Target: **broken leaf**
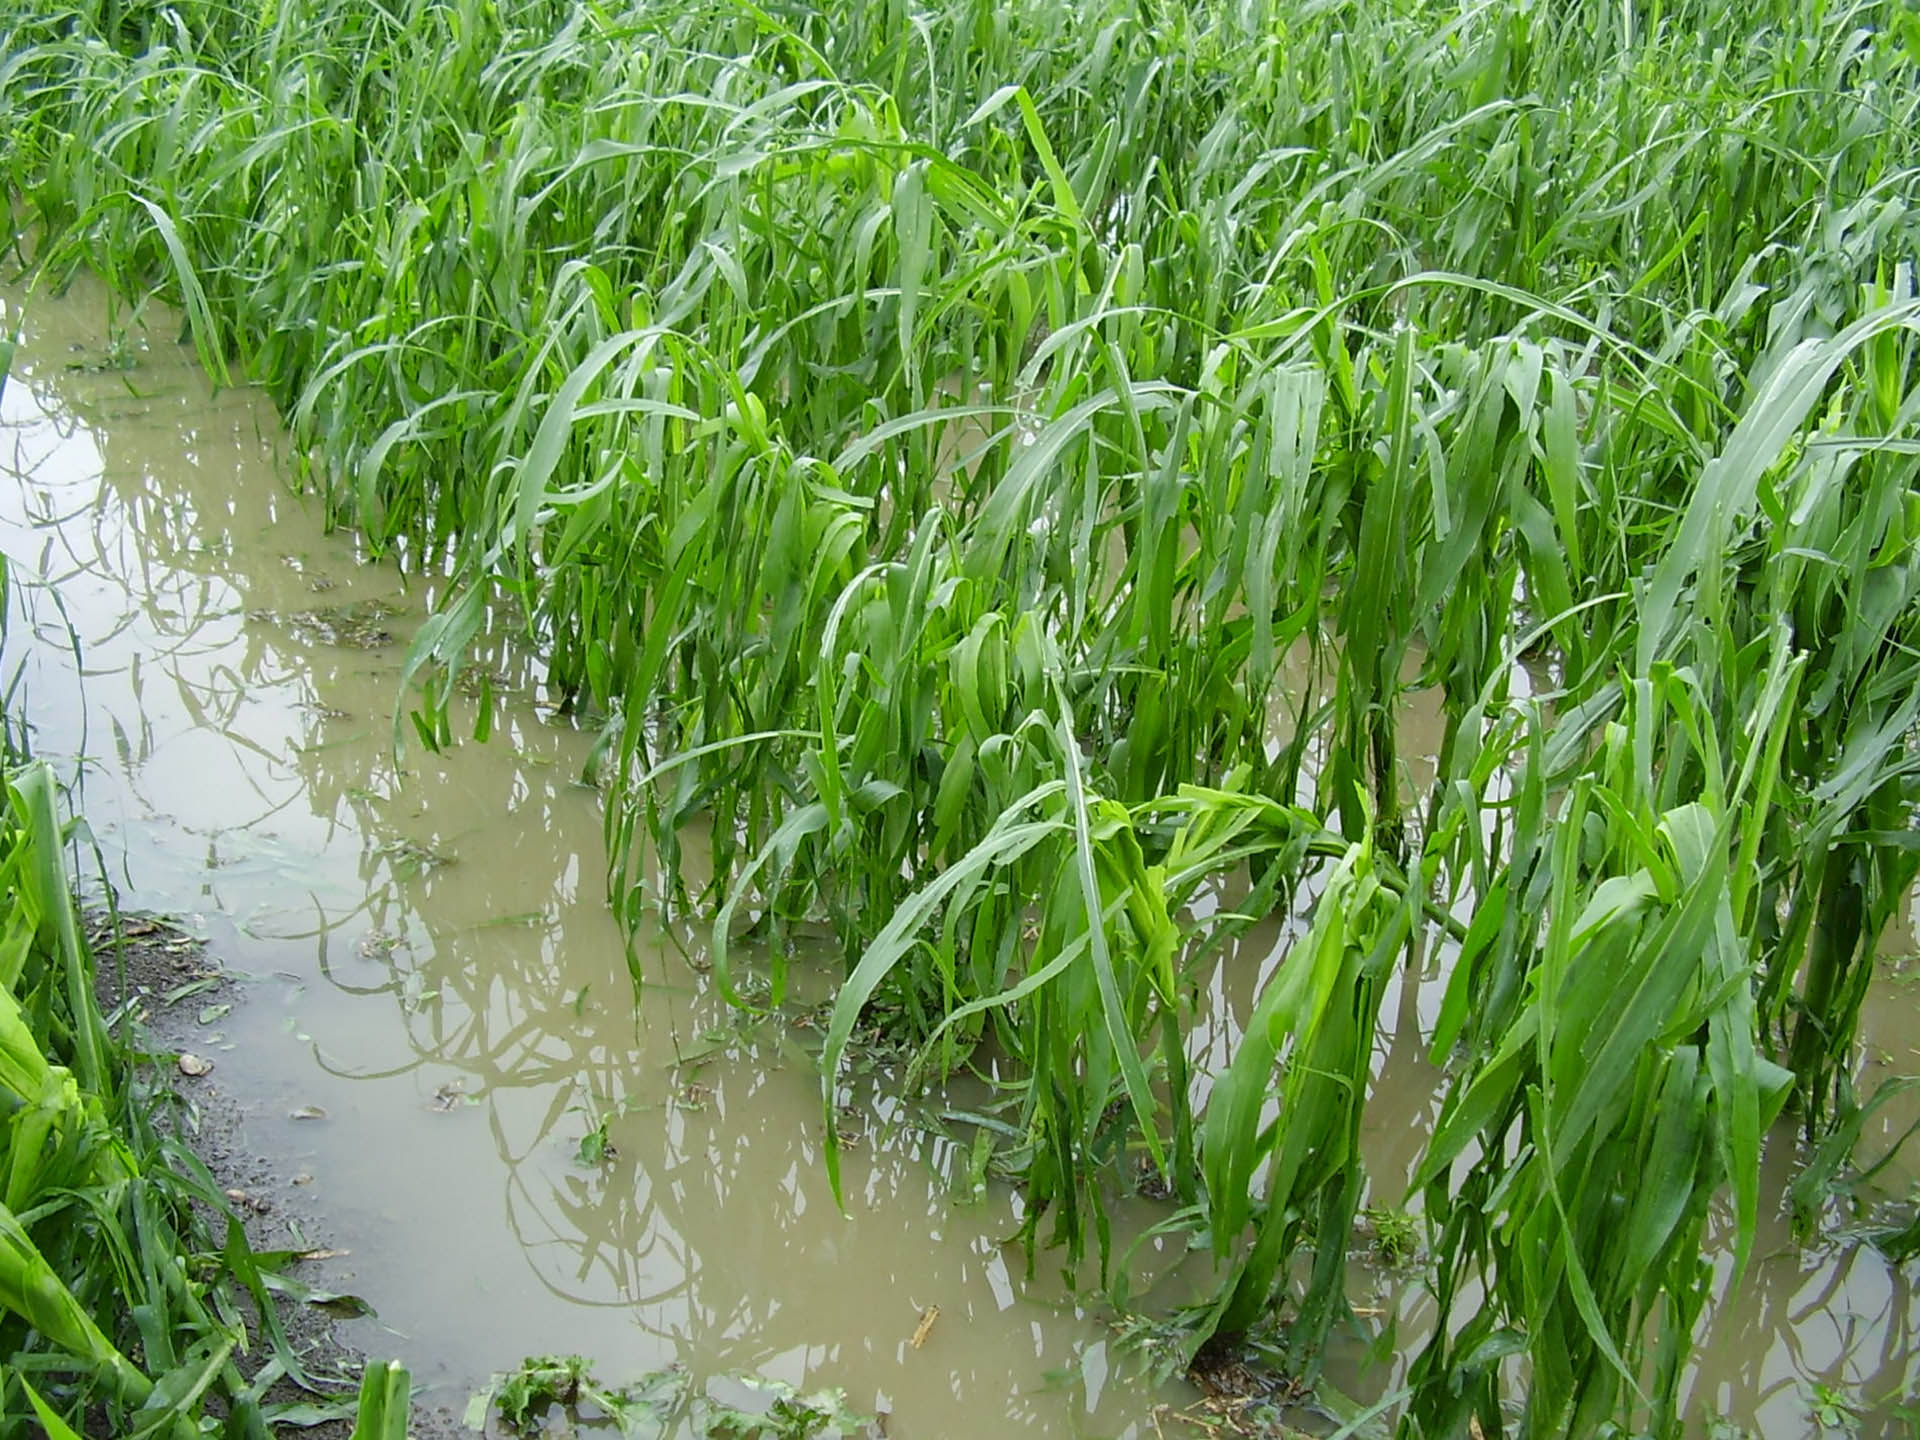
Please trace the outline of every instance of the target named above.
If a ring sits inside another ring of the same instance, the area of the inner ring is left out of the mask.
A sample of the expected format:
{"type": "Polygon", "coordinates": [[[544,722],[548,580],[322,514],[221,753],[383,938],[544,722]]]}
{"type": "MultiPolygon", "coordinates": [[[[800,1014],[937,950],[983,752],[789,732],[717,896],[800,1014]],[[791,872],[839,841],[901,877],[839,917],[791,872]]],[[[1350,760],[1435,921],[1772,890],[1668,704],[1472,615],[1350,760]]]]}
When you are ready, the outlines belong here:
{"type": "Polygon", "coordinates": [[[913,1349],[918,1350],[924,1346],[928,1339],[940,1314],[939,1305],[929,1305],[923,1310],[910,1340],[913,1349]]]}

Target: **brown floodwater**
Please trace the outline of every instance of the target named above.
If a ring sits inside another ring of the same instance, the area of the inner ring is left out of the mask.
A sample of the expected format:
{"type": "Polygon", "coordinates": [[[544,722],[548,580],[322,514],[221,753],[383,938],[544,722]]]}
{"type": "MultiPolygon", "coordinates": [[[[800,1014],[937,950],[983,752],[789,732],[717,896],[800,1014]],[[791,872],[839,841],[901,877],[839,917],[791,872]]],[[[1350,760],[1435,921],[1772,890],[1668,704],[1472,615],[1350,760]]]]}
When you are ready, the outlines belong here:
{"type": "MultiPolygon", "coordinates": [[[[820,1164],[819,1087],[803,1013],[743,1019],[706,984],[696,931],[642,935],[635,952],[648,980],[635,1004],[624,941],[606,907],[599,795],[578,780],[595,737],[546,706],[529,658],[503,626],[490,643],[494,738],[434,755],[393,746],[401,657],[435,590],[324,531],[317,501],[291,492],[272,406],[246,388],[213,394],[167,313],[116,338],[99,290],[84,281],[60,299],[0,289],[0,329],[19,319],[24,339],[0,404],[0,539],[14,582],[5,679],[18,675],[35,747],[69,775],[123,905],[183,916],[249,984],[247,1003],[209,1019],[202,1047],[249,1106],[249,1135],[289,1181],[305,1176],[353,1288],[378,1311],[353,1337],[372,1353],[399,1355],[456,1410],[475,1383],[533,1353],[580,1352],[615,1384],[674,1363],[700,1378],[747,1371],[806,1387],[839,1386],[901,1437],[1118,1436],[1183,1433],[1169,1414],[1196,1397],[1137,1379],[1097,1302],[1077,1298],[1046,1253],[1031,1284],[1014,1248],[1020,1200],[1003,1185],[963,1195],[953,1146],[884,1094],[869,1101],[837,1210],[820,1164]],[[604,1124],[608,1158],[583,1164],[580,1142],[604,1124]],[[923,1349],[909,1344],[923,1310],[941,1310],[923,1349]]],[[[1911,1278],[1852,1240],[1799,1247],[1775,1216],[1740,1295],[1713,1308],[1693,1386],[1698,1431],[1722,1415],[1769,1437],[1815,1435],[1810,1386],[1824,1384],[1871,1405],[1864,1434],[1919,1380],[1911,1278]]],[[[1397,1206],[1438,1106],[1437,1076],[1425,1053],[1447,955],[1394,981],[1384,1015],[1366,1132],[1374,1204],[1397,1206]]],[[[1205,985],[1194,1056],[1217,1065],[1299,922],[1280,916],[1238,940],[1205,985]]],[[[1867,1013],[1866,1077],[1919,1071],[1911,927],[1889,939],[1880,999],[1867,1013]]],[[[1426,1312],[1418,1283],[1355,1258],[1352,1291],[1368,1325],[1416,1338],[1426,1312]]],[[[1389,1391],[1403,1361],[1362,1369],[1360,1339],[1340,1346],[1332,1377],[1358,1396],[1389,1391]]],[[[1438,707],[1413,696],[1400,735],[1415,785],[1438,738],[1438,707]]],[[[1137,1268],[1171,1275],[1153,1297],[1173,1304],[1194,1264],[1147,1239],[1137,1268]]],[[[1123,1242],[1166,1213],[1142,1199],[1116,1217],[1123,1242]]],[[[1771,1194],[1782,1193],[1795,1155],[1785,1132],[1769,1151],[1771,1194]]],[[[1867,1143],[1884,1145],[1915,1112],[1888,1106],[1867,1143]]]]}

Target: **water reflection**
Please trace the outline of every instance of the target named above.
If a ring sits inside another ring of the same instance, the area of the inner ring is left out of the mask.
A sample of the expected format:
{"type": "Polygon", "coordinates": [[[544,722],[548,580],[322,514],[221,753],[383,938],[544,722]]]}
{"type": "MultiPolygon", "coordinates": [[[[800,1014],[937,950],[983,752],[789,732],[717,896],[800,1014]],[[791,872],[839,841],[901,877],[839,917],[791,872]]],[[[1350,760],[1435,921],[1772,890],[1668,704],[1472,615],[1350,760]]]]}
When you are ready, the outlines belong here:
{"type": "MultiPolygon", "coordinates": [[[[1047,1269],[1030,1286],[1001,1240],[1018,1228],[1013,1198],[999,1188],[972,1205],[952,1199],[950,1146],[879,1101],[847,1163],[848,1214],[835,1208],[820,1168],[818,1094],[803,1011],[745,1021],[707,993],[696,935],[654,936],[643,953],[649,984],[635,1008],[624,941],[604,907],[599,799],[576,782],[592,738],[544,714],[535,666],[498,620],[479,668],[492,674],[493,740],[438,756],[391,749],[399,655],[434,593],[362,558],[276,479],[278,432],[252,394],[209,396],[185,349],[150,337],[131,373],[65,368],[101,353],[85,288],[74,301],[36,303],[4,410],[0,452],[16,480],[0,502],[0,549],[60,591],[18,590],[12,651],[43,753],[84,762],[84,805],[130,904],[198,914],[232,965],[265,978],[227,1023],[223,1069],[253,1102],[252,1134],[269,1159],[312,1176],[337,1242],[356,1252],[342,1281],[370,1293],[390,1330],[366,1338],[452,1387],[541,1350],[591,1354],[611,1379],[678,1361],[704,1374],[748,1368],[802,1384],[845,1384],[856,1402],[892,1410],[894,1435],[1145,1435],[1154,1396],[1120,1374],[1101,1326],[1047,1269]],[[610,1158],[583,1165],[579,1142],[604,1121],[610,1158]],[[924,1352],[907,1343],[927,1304],[943,1313],[924,1352]]],[[[1805,1384],[1817,1378],[1873,1398],[1914,1388],[1916,1301],[1909,1281],[1861,1246],[1799,1252],[1776,1221],[1737,1304],[1714,1310],[1695,1386],[1699,1413],[1728,1413],[1768,1435],[1806,1434],[1805,1384]]],[[[1425,1046],[1448,957],[1444,946],[1387,986],[1365,1137],[1373,1204],[1397,1206],[1438,1109],[1441,1082],[1425,1046]]],[[[1302,929],[1316,888],[1307,884],[1293,912],[1236,939],[1198,977],[1201,1015],[1189,1041],[1199,1083],[1224,1062],[1260,984],[1302,929]]],[[[1426,1306],[1416,1283],[1354,1266],[1367,1327],[1417,1336],[1426,1306]]],[[[1869,1018],[1869,1043],[1908,1069],[1914,990],[1869,1018]]],[[[1143,1242],[1135,1267],[1171,1302],[1194,1277],[1174,1253],[1143,1242]]],[[[1115,1219],[1121,1248],[1165,1214],[1134,1201],[1115,1219]]],[[[1791,1136],[1768,1153],[1777,1194],[1791,1160],[1791,1136]]],[[[1438,725],[1430,697],[1409,705],[1407,726],[1438,725]]],[[[1403,745],[1414,782],[1425,781],[1411,727],[1403,745]]],[[[1731,1266],[1716,1238],[1717,1285],[1731,1266]]]]}
{"type": "Polygon", "coordinates": [[[0,546],[60,589],[19,596],[37,644],[15,645],[42,752],[86,767],[85,805],[129,904],[196,914],[233,967],[258,975],[254,1001],[221,1022],[222,1072],[251,1102],[250,1135],[287,1175],[309,1174],[336,1243],[355,1252],[338,1278],[372,1297],[388,1330],[365,1339],[454,1387],[541,1350],[581,1351],[613,1379],[677,1361],[704,1375],[745,1368],[803,1384],[844,1384],[858,1403],[891,1410],[894,1435],[1137,1435],[1153,1397],[1107,1372],[1102,1326],[1049,1277],[1029,1287],[999,1242],[1018,1225],[1004,1190],[972,1208],[949,1204],[944,1147],[879,1107],[847,1166],[848,1214],[838,1212],[822,1178],[812,1032],[782,1016],[747,1025],[706,994],[692,935],[648,948],[645,1002],[635,1011],[623,940],[605,909],[598,796],[576,783],[591,738],[542,715],[532,666],[497,625],[480,666],[494,675],[492,742],[396,759],[390,744],[399,657],[432,592],[360,557],[275,479],[277,433],[251,394],[210,396],[182,349],[149,338],[130,373],[65,367],[100,355],[84,286],[75,302],[36,302],[5,409],[5,453],[18,481],[0,507],[0,546]],[[604,1118],[610,1159],[583,1166],[578,1144],[604,1118]],[[906,1343],[927,1304],[943,1314],[924,1352],[906,1343]]]}

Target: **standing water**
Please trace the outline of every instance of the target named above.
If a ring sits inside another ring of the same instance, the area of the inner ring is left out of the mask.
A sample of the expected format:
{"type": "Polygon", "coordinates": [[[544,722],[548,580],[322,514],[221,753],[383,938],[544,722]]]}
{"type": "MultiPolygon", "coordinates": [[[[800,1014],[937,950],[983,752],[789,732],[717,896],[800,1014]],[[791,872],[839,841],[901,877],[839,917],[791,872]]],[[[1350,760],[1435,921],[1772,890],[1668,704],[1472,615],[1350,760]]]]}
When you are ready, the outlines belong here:
{"type": "Polygon", "coordinates": [[[747,1371],[801,1386],[843,1386],[856,1407],[890,1410],[892,1435],[1137,1435],[1151,1397],[1107,1365],[1105,1325],[1055,1286],[1024,1286],[1007,1192],[955,1204],[940,1147],[876,1114],[848,1164],[846,1214],[835,1208],[820,1161],[819,1087],[803,1022],[744,1023],[702,984],[697,951],[656,943],[639,956],[647,981],[636,1013],[624,942],[606,906],[599,797],[579,780],[593,736],[540,715],[523,665],[501,676],[491,741],[394,759],[392,723],[405,644],[432,596],[323,530],[318,503],[288,493],[271,406],[245,389],[216,395],[162,323],[107,346],[99,294],[84,284],[63,300],[32,299],[5,404],[0,546],[16,565],[16,634],[29,641],[23,694],[38,752],[81,774],[77,797],[127,907],[183,915],[252,986],[248,1000],[210,1025],[204,1048],[249,1107],[249,1140],[289,1178],[305,1175],[351,1270],[338,1278],[373,1304],[381,1326],[354,1336],[371,1353],[398,1353],[456,1409],[472,1385],[534,1353],[581,1353],[612,1383],[677,1362],[699,1377],[747,1371]],[[605,1156],[583,1164],[580,1144],[604,1122],[605,1156]],[[941,1309],[922,1349],[910,1345],[923,1310],[941,1309]]]}
{"type": "MultiPolygon", "coordinates": [[[[437,755],[393,747],[401,657],[434,587],[364,558],[285,485],[281,432],[266,400],[244,389],[214,394],[164,320],[112,337],[100,293],[84,283],[62,300],[33,297],[0,415],[0,547],[12,562],[22,691],[37,749],[67,770],[126,907],[184,916],[251,985],[247,1003],[209,1018],[204,1046],[247,1107],[248,1139],[288,1179],[309,1180],[350,1285],[378,1310],[354,1337],[371,1353],[399,1355],[455,1409],[486,1373],[537,1353],[581,1353],[614,1384],[675,1363],[697,1377],[748,1372],[806,1387],[839,1386],[899,1436],[1150,1436],[1195,1398],[1132,1380],[1101,1315],[1002,1241],[1018,1227],[1018,1198],[999,1185],[968,1192],[950,1147],[883,1098],[852,1124],[844,1214],[825,1184],[810,1012],[742,1018],[709,990],[691,933],[642,938],[637,1009],[623,939],[606,908],[599,796],[579,782],[593,735],[542,710],[529,659],[501,638],[484,664],[494,737],[437,755]]],[[[1763,1241],[1742,1298],[1712,1315],[1694,1395],[1700,1423],[1725,1415],[1768,1436],[1819,1435],[1814,1386],[1873,1405],[1914,1390],[1916,1301],[1904,1276],[1859,1242],[1797,1249],[1782,1223],[1763,1241]]],[[[1438,981],[1406,985],[1386,1010],[1368,1144],[1379,1204],[1397,1204],[1438,1100],[1423,1041],[1438,981]]],[[[1204,1000],[1214,1020],[1194,1040],[1217,1063],[1286,932],[1280,925],[1247,936],[1204,1000]]],[[[1373,1331],[1395,1323],[1403,1351],[1420,1327],[1420,1287],[1404,1274],[1355,1265],[1355,1301],[1373,1331]]],[[[1915,986],[1899,983],[1895,954],[1869,1055],[1879,1071],[1911,1072],[1915,986]]],[[[1376,1393],[1393,1372],[1355,1367],[1338,1378],[1376,1393]]],[[[1772,1149],[1779,1194],[1793,1157],[1784,1131],[1772,1149]]],[[[1142,1201],[1120,1219],[1125,1234],[1160,1216],[1142,1201]]]]}

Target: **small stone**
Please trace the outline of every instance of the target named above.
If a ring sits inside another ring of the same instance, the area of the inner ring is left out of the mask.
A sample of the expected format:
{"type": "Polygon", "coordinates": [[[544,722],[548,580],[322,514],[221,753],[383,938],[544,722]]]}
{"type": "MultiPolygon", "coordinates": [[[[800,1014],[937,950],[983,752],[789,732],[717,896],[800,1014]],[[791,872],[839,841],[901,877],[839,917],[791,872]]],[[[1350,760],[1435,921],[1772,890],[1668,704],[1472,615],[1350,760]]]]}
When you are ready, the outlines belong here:
{"type": "Polygon", "coordinates": [[[202,1077],[210,1073],[214,1068],[214,1063],[210,1059],[190,1053],[183,1052],[177,1058],[177,1068],[182,1075],[194,1078],[202,1077]]]}

